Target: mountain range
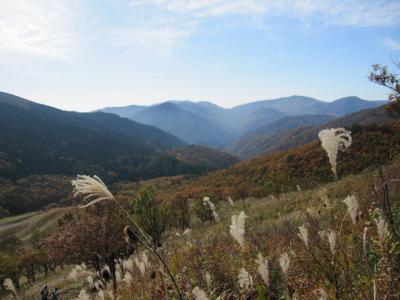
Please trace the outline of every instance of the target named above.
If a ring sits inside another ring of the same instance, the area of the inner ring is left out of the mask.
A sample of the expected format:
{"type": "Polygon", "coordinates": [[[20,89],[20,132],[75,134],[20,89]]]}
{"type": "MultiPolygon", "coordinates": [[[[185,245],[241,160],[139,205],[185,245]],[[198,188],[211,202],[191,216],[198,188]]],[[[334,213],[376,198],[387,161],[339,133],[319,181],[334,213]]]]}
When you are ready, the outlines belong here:
{"type": "Polygon", "coordinates": [[[175,101],[173,100],[150,106],[140,106],[134,105],[123,107],[111,107],[102,109],[99,111],[111,113],[145,124],[154,126],[172,134],[188,144],[197,144],[210,146],[218,148],[226,147],[237,140],[249,135],[254,135],[266,128],[274,126],[277,132],[286,129],[288,121],[293,127],[298,127],[295,123],[307,123],[310,118],[313,125],[324,122],[335,117],[340,117],[364,109],[373,108],[384,104],[384,101],[367,101],[354,96],[342,98],[331,102],[327,102],[304,96],[292,96],[278,99],[257,101],[230,108],[222,108],[210,102],[175,101]],[[299,116],[303,118],[291,119],[289,118],[299,116]],[[282,122],[272,123],[279,120],[282,122]]]}
{"type": "MultiPolygon", "coordinates": [[[[49,106],[43,105],[6,93],[0,93],[0,178],[16,179],[33,174],[61,174],[65,175],[88,174],[95,174],[112,179],[136,179],[190,173],[197,174],[218,168],[210,164],[203,165],[178,158],[170,150],[176,148],[185,147],[186,143],[172,135],[152,126],[146,125],[112,114],[100,112],[82,113],[63,111],[49,106]]],[[[222,154],[231,158],[232,164],[238,159],[227,154],[222,154]]],[[[216,151],[208,152],[207,155],[221,155],[216,151]]],[[[180,158],[186,150],[184,148],[180,150],[180,158]]],[[[192,148],[186,151],[192,152],[192,148]]],[[[197,149],[198,153],[203,150],[197,149]]]]}
{"type": "Polygon", "coordinates": [[[237,156],[243,159],[248,159],[266,153],[289,149],[312,141],[318,139],[318,135],[319,131],[327,128],[348,127],[353,127],[356,125],[361,125],[378,124],[393,120],[398,120],[400,117],[399,115],[388,115],[385,104],[376,108],[366,109],[337,118],[328,117],[325,115],[320,116],[316,115],[308,115],[284,118],[276,122],[277,124],[271,123],[270,126],[263,127],[251,134],[245,136],[224,148],[224,150],[237,156]]]}

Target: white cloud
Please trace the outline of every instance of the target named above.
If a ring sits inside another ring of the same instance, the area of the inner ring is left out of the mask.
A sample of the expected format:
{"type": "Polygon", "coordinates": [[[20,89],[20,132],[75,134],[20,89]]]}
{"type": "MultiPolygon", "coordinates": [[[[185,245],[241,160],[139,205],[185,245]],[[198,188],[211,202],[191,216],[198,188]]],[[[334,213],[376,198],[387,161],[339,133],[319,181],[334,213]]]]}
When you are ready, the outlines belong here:
{"type": "Polygon", "coordinates": [[[398,41],[392,38],[386,38],[383,40],[383,44],[390,49],[395,50],[400,50],[400,41],[398,41]]]}
{"type": "Polygon", "coordinates": [[[63,58],[69,57],[72,54],[77,42],[75,23],[77,16],[75,9],[74,1],[58,0],[0,0],[0,53],[28,57],[63,58]]]}
{"type": "Polygon", "coordinates": [[[297,20],[306,26],[319,28],[323,26],[356,27],[369,27],[395,25],[400,23],[400,2],[396,0],[351,0],[347,1],[327,0],[188,0],[134,0],[129,3],[126,12],[126,21],[124,25],[115,30],[114,40],[116,45],[144,49],[148,52],[168,53],[184,39],[192,35],[201,28],[204,23],[211,19],[218,20],[224,18],[224,22],[229,22],[226,17],[234,16],[249,20],[248,24],[254,25],[254,18],[267,24],[270,17],[285,17],[297,20]]]}

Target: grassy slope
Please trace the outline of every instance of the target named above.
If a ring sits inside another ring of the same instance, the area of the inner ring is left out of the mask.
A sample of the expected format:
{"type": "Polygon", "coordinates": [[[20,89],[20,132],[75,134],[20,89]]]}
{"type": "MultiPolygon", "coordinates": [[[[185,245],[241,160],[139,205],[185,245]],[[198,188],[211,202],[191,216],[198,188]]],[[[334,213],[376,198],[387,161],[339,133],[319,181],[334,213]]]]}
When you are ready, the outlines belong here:
{"type": "MultiPolygon", "coordinates": [[[[201,277],[206,271],[212,274],[216,284],[218,284],[218,276],[230,277],[235,280],[239,269],[244,265],[253,274],[257,274],[253,259],[256,255],[255,249],[267,254],[270,258],[276,260],[280,253],[294,246],[301,247],[301,243],[297,236],[297,227],[305,221],[310,220],[306,212],[310,209],[315,212],[321,226],[329,227],[335,225],[337,220],[341,220],[346,211],[346,206],[341,202],[347,195],[352,194],[358,198],[363,212],[367,212],[372,199],[371,191],[366,187],[372,171],[365,171],[358,175],[349,175],[336,182],[321,184],[312,189],[286,193],[279,200],[274,197],[235,199],[235,207],[230,206],[227,201],[216,201],[216,208],[222,220],[218,223],[203,223],[193,216],[191,226],[192,232],[189,238],[177,237],[175,228],[170,231],[164,244],[166,249],[175,249],[167,252],[167,258],[173,272],[179,273],[183,266],[188,266],[193,280],[201,283],[201,277]],[[246,225],[246,240],[248,244],[243,253],[228,234],[231,215],[240,213],[241,209],[247,214],[246,225]],[[329,210],[321,206],[320,190],[325,188],[334,208],[329,210]],[[189,247],[187,241],[193,244],[195,248],[189,247]],[[341,217],[336,219],[336,215],[341,217]]],[[[59,270],[56,274],[47,279],[42,277],[32,286],[25,285],[20,293],[21,299],[34,299],[40,288],[44,283],[60,287],[63,294],[63,299],[70,299],[77,296],[80,290],[85,284],[83,279],[79,282],[72,282],[66,279],[69,270],[59,270]]],[[[24,236],[26,227],[31,225],[40,223],[39,220],[48,220],[47,224],[54,224],[57,217],[64,209],[56,209],[48,212],[36,213],[5,219],[0,223],[2,227],[12,225],[17,235],[24,236]]],[[[142,299],[146,293],[140,289],[140,279],[133,290],[126,291],[122,290],[121,299],[142,299]]],[[[399,171],[400,161],[395,161],[387,168],[394,174],[399,171]]],[[[276,262],[272,261],[273,267],[277,269],[276,262]]],[[[297,267],[294,262],[293,268],[297,267]]]]}
{"type": "MultiPolygon", "coordinates": [[[[297,184],[309,188],[318,183],[332,181],[333,177],[327,155],[321,147],[319,141],[315,141],[308,144],[283,151],[263,155],[250,160],[244,161],[228,169],[220,170],[194,180],[185,182],[160,189],[160,198],[173,198],[175,193],[185,193],[192,197],[196,197],[204,193],[213,193],[221,197],[232,196],[262,196],[271,192],[264,187],[267,182],[276,181],[281,183],[287,191],[295,189],[297,184]]],[[[396,121],[383,125],[369,125],[365,127],[360,127],[352,133],[353,144],[346,152],[338,153],[338,173],[339,177],[354,173],[358,173],[369,167],[385,164],[393,157],[400,154],[400,121],[396,121]]]]}
{"type": "Polygon", "coordinates": [[[57,226],[57,220],[65,213],[72,208],[56,208],[48,211],[40,212],[34,212],[16,216],[9,217],[4,219],[0,220],[0,240],[10,235],[14,235],[21,240],[24,244],[29,243],[36,233],[41,235],[49,232],[57,226]]]}

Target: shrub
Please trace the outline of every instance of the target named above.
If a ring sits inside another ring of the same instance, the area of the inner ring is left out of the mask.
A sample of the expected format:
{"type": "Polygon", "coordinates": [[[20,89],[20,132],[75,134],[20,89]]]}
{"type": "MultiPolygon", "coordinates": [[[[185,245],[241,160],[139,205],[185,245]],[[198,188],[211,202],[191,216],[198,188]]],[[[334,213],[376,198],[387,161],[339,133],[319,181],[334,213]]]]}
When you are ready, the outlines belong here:
{"type": "Polygon", "coordinates": [[[133,201],[132,206],[132,212],[135,218],[139,224],[148,235],[152,237],[153,243],[156,245],[160,243],[163,235],[167,228],[168,218],[168,212],[167,208],[164,204],[160,204],[155,201],[154,196],[154,188],[151,186],[143,186],[139,191],[139,196],[133,201]]]}

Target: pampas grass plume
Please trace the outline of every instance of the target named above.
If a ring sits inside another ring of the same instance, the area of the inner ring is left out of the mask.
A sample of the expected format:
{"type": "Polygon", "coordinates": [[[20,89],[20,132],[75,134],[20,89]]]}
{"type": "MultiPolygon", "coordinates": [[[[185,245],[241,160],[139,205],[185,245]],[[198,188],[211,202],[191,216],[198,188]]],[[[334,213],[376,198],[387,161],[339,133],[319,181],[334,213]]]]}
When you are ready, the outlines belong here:
{"type": "Polygon", "coordinates": [[[245,214],[242,210],[241,212],[238,216],[234,214],[231,218],[231,223],[229,232],[232,237],[242,246],[244,245],[245,224],[245,220],[247,216],[245,214]]]}
{"type": "Polygon", "coordinates": [[[351,132],[343,128],[332,128],[330,129],[326,129],[319,132],[319,138],[321,142],[322,147],[326,152],[328,156],[331,165],[331,169],[337,179],[337,156],[339,151],[347,149],[351,146],[352,142],[351,132]]]}
{"type": "Polygon", "coordinates": [[[91,200],[90,202],[80,207],[81,208],[85,208],[105,200],[113,200],[114,197],[102,180],[96,175],[92,177],[85,175],[77,175],[77,178],[71,182],[71,183],[74,188],[73,192],[75,197],[80,196],[84,196],[84,200],[91,200]]]}
{"type": "Polygon", "coordinates": [[[12,280],[10,278],[6,278],[3,283],[4,288],[15,295],[16,296],[17,296],[17,292],[12,280]]]}
{"type": "Polygon", "coordinates": [[[196,286],[192,291],[192,293],[195,297],[195,300],[209,300],[209,298],[208,298],[206,293],[205,292],[205,291],[200,288],[196,286]]]}

